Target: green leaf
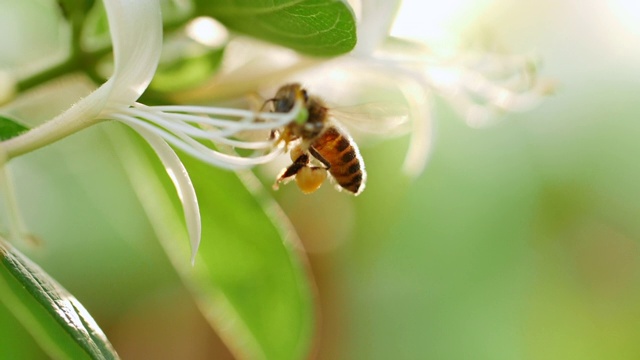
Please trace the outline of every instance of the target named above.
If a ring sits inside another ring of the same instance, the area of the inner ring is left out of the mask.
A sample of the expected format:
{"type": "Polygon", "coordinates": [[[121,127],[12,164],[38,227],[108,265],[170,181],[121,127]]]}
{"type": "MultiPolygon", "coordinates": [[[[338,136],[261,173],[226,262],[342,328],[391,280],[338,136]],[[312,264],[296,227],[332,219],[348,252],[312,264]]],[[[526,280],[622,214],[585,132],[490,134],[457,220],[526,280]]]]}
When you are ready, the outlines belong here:
{"type": "MultiPolygon", "coordinates": [[[[307,358],[313,330],[314,310],[310,280],[301,260],[303,253],[293,248],[292,237],[293,231],[277,223],[285,220],[269,212],[267,207],[278,207],[254,178],[255,191],[251,194],[235,173],[217,169],[189,157],[182,157],[185,165],[190,173],[199,198],[203,223],[203,239],[196,267],[197,275],[192,284],[196,292],[206,291],[210,294],[202,299],[206,310],[218,312],[221,305],[228,305],[228,313],[214,316],[214,321],[225,328],[230,324],[241,320],[243,328],[238,327],[233,346],[238,349],[252,343],[255,348],[248,352],[246,358],[285,359],[296,359],[307,358]],[[225,300],[214,294],[219,291],[224,294],[225,300]],[[256,198],[263,197],[263,203],[256,198]]],[[[188,252],[178,260],[185,265],[188,252]]],[[[249,177],[253,174],[246,172],[244,176],[249,177]]]]}
{"type": "Polygon", "coordinates": [[[259,184],[251,184],[253,191],[249,191],[235,173],[216,169],[191,158],[183,157],[183,161],[190,175],[198,196],[203,226],[201,245],[194,268],[189,264],[190,252],[189,243],[178,202],[174,189],[156,157],[138,137],[135,143],[124,136],[113,137],[125,167],[167,254],[195,298],[205,316],[237,357],[249,359],[299,359],[308,357],[314,328],[314,300],[312,286],[302,255],[295,246],[296,237],[280,215],[278,207],[259,184]]]}
{"type": "Polygon", "coordinates": [[[5,116],[0,115],[0,141],[6,140],[16,136],[28,130],[28,128],[21,124],[5,116]]]}
{"type": "Polygon", "coordinates": [[[58,5],[61,11],[63,16],[67,19],[73,21],[84,16],[93,6],[96,0],[57,0],[58,5]]]}
{"type": "Polygon", "coordinates": [[[116,359],[119,357],[106,338],[104,334],[83,306],[70,294],[40,268],[6,242],[0,239],[0,299],[12,312],[45,350],[54,358],[93,359],[116,359]]]}
{"type": "Polygon", "coordinates": [[[46,355],[35,342],[32,337],[9,310],[0,301],[0,335],[0,359],[47,359],[46,355]]]}
{"type": "Polygon", "coordinates": [[[218,69],[221,63],[224,48],[206,49],[200,54],[193,56],[185,56],[170,62],[160,64],[156,73],[150,85],[150,89],[161,92],[173,92],[195,87],[208,80],[218,69]]]}
{"type": "Polygon", "coordinates": [[[355,20],[351,9],[344,0],[275,0],[271,1],[231,0],[216,1],[206,0],[197,0],[196,5],[198,13],[214,17],[231,29],[254,37],[288,47],[306,54],[317,56],[333,56],[343,54],[352,50],[356,44],[356,31],[355,20]]]}

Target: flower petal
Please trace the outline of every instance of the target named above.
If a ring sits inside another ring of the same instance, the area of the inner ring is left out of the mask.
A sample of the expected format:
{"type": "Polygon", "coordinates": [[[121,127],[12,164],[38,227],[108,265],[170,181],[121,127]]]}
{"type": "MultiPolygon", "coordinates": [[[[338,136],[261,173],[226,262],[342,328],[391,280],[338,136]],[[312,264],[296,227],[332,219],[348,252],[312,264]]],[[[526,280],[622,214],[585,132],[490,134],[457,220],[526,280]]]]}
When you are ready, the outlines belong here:
{"type": "Polygon", "coordinates": [[[149,84],[156,70],[160,57],[162,46],[162,20],[159,2],[155,0],[104,0],[105,7],[108,17],[113,46],[115,69],[112,77],[114,84],[109,98],[110,102],[118,104],[132,105],[144,91],[149,84]]]}
{"type": "Polygon", "coordinates": [[[115,64],[114,73],[110,79],[89,95],[55,118],[36,128],[22,135],[3,142],[3,148],[8,158],[12,158],[54,142],[93,124],[102,119],[109,118],[109,113],[119,107],[132,105],[147,87],[153,77],[159,60],[162,44],[162,22],[158,0],[105,0],[105,7],[107,12],[113,45],[115,64]]]}
{"type": "Polygon", "coordinates": [[[183,208],[188,233],[189,233],[192,254],[191,259],[192,264],[194,264],[201,237],[201,218],[196,194],[189,176],[184,166],[172,148],[159,136],[143,127],[131,122],[126,123],[142,136],[154,150],[162,162],[176,189],[183,208]]]}
{"type": "Polygon", "coordinates": [[[400,6],[401,0],[361,0],[361,11],[362,9],[361,18],[357,27],[358,35],[358,42],[354,51],[355,55],[371,55],[376,49],[388,36],[396,14],[400,6]]]}
{"type": "Polygon", "coordinates": [[[430,155],[433,142],[433,132],[432,105],[431,94],[424,85],[417,82],[410,81],[406,81],[401,87],[410,108],[412,121],[412,129],[409,147],[403,166],[403,170],[408,176],[416,177],[422,173],[428,161],[430,155]]]}

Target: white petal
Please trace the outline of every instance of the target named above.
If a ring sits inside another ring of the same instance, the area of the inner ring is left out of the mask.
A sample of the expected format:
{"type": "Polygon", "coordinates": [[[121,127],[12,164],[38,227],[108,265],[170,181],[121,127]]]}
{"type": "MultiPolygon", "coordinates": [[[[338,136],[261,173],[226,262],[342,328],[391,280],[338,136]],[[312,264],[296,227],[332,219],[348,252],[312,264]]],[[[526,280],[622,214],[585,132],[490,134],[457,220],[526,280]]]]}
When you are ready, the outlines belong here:
{"type": "Polygon", "coordinates": [[[401,87],[407,101],[411,110],[412,127],[411,138],[408,151],[403,166],[403,171],[410,176],[416,177],[421,174],[429,158],[433,141],[433,127],[431,95],[427,88],[415,82],[405,82],[401,87]]]}
{"type": "Polygon", "coordinates": [[[127,107],[133,104],[147,87],[155,72],[159,60],[162,43],[162,24],[158,0],[105,0],[105,7],[107,12],[113,45],[115,61],[115,72],[109,80],[92,93],[55,118],[21,136],[16,137],[3,142],[3,147],[9,159],[51,143],[93,124],[101,119],[109,117],[109,111],[123,106],[127,107]]]}
{"type": "Polygon", "coordinates": [[[371,55],[381,43],[386,39],[388,35],[401,1],[399,0],[361,0],[361,18],[357,27],[358,42],[354,53],[358,55],[371,55]]]}
{"type": "Polygon", "coordinates": [[[154,150],[162,162],[176,189],[179,197],[182,204],[191,246],[191,261],[193,265],[195,258],[199,245],[201,237],[201,221],[198,203],[195,191],[189,176],[184,166],[172,148],[159,136],[141,126],[131,122],[126,123],[139,133],[149,144],[154,150]]]}
{"type": "Polygon", "coordinates": [[[17,88],[17,80],[14,74],[4,70],[0,70],[0,104],[8,103],[15,97],[17,88]]]}
{"type": "Polygon", "coordinates": [[[114,86],[109,98],[110,102],[117,104],[132,105],[144,91],[149,84],[156,70],[159,61],[162,45],[162,19],[158,0],[105,0],[104,3],[108,18],[113,47],[115,67],[113,76],[114,86]]]}

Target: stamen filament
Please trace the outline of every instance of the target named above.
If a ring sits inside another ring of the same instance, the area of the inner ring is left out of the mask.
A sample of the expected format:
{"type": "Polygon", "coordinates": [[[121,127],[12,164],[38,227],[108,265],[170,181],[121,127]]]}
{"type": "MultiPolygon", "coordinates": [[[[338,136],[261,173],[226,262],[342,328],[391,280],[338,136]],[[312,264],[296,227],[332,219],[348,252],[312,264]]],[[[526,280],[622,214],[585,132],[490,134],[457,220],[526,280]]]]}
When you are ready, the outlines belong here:
{"type": "Polygon", "coordinates": [[[113,118],[128,124],[134,124],[152,132],[164,138],[167,142],[171,144],[192,156],[215,166],[231,170],[241,169],[264,163],[271,160],[281,153],[282,149],[276,148],[265,155],[254,157],[243,157],[222,153],[205,146],[180,131],[175,131],[171,133],[147,122],[126,114],[114,114],[113,118]]]}
{"type": "MultiPolygon", "coordinates": [[[[303,104],[298,103],[287,113],[261,112],[254,112],[249,110],[229,108],[223,108],[204,106],[190,106],[178,105],[156,106],[150,106],[146,108],[167,113],[181,113],[202,114],[222,116],[227,116],[244,117],[253,119],[258,118],[265,120],[279,120],[278,123],[286,124],[294,120],[303,104]]],[[[138,103],[136,106],[140,106],[138,103]]]]}
{"type": "MultiPolygon", "coordinates": [[[[148,120],[163,127],[169,131],[174,132],[181,132],[189,136],[200,139],[204,139],[226,144],[235,147],[249,149],[264,149],[273,145],[272,142],[265,141],[259,142],[253,142],[228,139],[227,137],[229,132],[210,130],[205,130],[183,122],[181,121],[168,121],[159,115],[151,113],[147,113],[143,111],[134,109],[129,109],[124,113],[130,114],[143,120],[148,120]]],[[[239,127],[232,132],[235,133],[246,130],[246,129],[239,127]]]]}

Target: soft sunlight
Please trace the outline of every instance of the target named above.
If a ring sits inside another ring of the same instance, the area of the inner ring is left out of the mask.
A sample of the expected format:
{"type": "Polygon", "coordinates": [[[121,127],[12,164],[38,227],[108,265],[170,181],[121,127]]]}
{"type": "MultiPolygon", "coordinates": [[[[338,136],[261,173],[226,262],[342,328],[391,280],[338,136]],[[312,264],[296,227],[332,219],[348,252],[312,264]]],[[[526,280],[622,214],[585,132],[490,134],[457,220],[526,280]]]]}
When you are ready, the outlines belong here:
{"type": "Polygon", "coordinates": [[[226,28],[213,18],[207,17],[198,17],[189,23],[186,28],[187,35],[194,40],[204,45],[212,47],[221,47],[227,40],[228,36],[228,32],[226,28]]]}
{"type": "Polygon", "coordinates": [[[607,5],[625,28],[635,34],[633,35],[640,35],[640,3],[636,0],[607,0],[607,5]]]}
{"type": "Polygon", "coordinates": [[[444,2],[440,2],[413,0],[404,0],[391,30],[393,36],[424,41],[439,51],[454,49],[460,40],[460,33],[493,1],[489,0],[452,0],[444,2]]]}

